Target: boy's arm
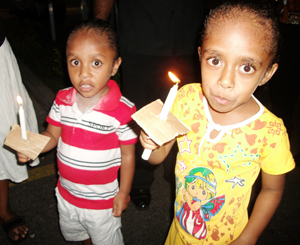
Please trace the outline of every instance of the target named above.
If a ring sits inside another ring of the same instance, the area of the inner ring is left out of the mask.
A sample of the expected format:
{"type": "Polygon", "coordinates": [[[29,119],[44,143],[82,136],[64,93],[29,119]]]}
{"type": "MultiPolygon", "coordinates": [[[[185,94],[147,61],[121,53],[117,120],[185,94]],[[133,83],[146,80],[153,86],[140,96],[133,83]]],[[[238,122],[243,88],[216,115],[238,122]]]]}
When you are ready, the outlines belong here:
{"type": "Polygon", "coordinates": [[[285,178],[285,174],[279,175],[271,175],[266,173],[262,170],[262,188],[255,202],[254,208],[251,215],[247,225],[241,234],[236,240],[231,243],[232,245],[241,244],[245,245],[250,244],[256,244],[259,237],[266,227],[273,216],[281,200],[284,188],[285,178]]]}
{"type": "MultiPolygon", "coordinates": [[[[50,124],[48,124],[48,126],[46,130],[41,134],[50,137],[50,140],[41,152],[42,153],[49,151],[55,147],[57,146],[59,138],[61,134],[61,127],[57,127],[50,124]]],[[[30,160],[28,157],[21,153],[17,152],[18,160],[19,162],[23,162],[24,163],[30,160]]]]}
{"type": "Polygon", "coordinates": [[[43,153],[49,151],[55,147],[57,146],[59,138],[61,135],[61,127],[53,126],[55,125],[48,124],[46,131],[45,131],[41,134],[50,137],[50,139],[48,143],[44,148],[41,153],[43,153]]]}
{"type": "Polygon", "coordinates": [[[121,151],[121,157],[120,178],[120,186],[119,191],[114,200],[113,205],[113,214],[116,218],[117,217],[121,216],[122,212],[128,207],[128,203],[130,199],[129,193],[130,193],[135,167],[135,146],[136,145],[133,144],[129,145],[120,145],[121,151]]]}
{"type": "Polygon", "coordinates": [[[154,142],[150,139],[149,139],[147,134],[143,131],[141,131],[140,137],[140,141],[142,145],[145,149],[150,149],[153,151],[152,152],[148,160],[149,163],[156,165],[161,163],[166,158],[170,151],[176,139],[174,139],[166,143],[161,146],[159,146],[154,142]]]}

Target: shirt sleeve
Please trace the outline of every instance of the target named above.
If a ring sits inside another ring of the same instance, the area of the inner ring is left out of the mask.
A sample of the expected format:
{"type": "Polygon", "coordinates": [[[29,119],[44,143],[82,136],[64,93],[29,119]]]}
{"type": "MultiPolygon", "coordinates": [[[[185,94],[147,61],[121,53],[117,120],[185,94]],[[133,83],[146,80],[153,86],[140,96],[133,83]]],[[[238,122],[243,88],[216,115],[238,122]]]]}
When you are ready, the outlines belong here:
{"type": "Polygon", "coordinates": [[[266,156],[262,156],[261,161],[261,167],[263,171],[269,174],[276,175],[283,174],[288,172],[295,168],[295,162],[293,158],[292,154],[290,150],[290,146],[288,136],[287,132],[286,134],[285,132],[282,136],[280,141],[275,145],[273,144],[274,148],[272,147],[267,151],[267,155],[266,156]]]}
{"type": "Polygon", "coordinates": [[[60,121],[61,119],[60,108],[56,102],[57,99],[55,99],[55,101],[53,103],[49,113],[46,119],[47,122],[52,125],[59,127],[61,126],[60,121]]]}

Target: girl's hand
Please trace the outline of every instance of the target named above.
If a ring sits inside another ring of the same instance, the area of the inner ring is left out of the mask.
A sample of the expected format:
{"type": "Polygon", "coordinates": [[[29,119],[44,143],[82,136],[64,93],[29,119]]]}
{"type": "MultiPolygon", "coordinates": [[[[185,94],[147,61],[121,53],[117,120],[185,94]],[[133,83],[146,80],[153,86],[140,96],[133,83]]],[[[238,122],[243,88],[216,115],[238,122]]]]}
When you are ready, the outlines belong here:
{"type": "Polygon", "coordinates": [[[122,213],[125,209],[127,209],[130,199],[130,198],[129,194],[126,194],[118,192],[114,199],[113,204],[113,216],[118,217],[120,217],[122,213]]]}
{"type": "Polygon", "coordinates": [[[18,161],[22,163],[26,163],[26,162],[30,161],[30,158],[29,158],[25,155],[19,152],[17,152],[18,161]]]}
{"type": "Polygon", "coordinates": [[[158,146],[155,142],[151,140],[147,134],[142,130],[139,138],[142,145],[145,149],[147,149],[154,150],[158,148],[158,146]]]}

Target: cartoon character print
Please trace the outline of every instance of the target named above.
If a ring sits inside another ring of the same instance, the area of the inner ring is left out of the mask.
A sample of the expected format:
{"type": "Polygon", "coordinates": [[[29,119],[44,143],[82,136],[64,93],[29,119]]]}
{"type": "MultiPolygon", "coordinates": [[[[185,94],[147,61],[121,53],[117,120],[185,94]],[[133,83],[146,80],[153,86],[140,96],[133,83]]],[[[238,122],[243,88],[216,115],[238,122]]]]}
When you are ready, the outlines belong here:
{"type": "Polygon", "coordinates": [[[177,213],[176,211],[176,216],[181,225],[183,229],[191,235],[200,240],[205,238],[207,233],[206,222],[210,220],[212,216],[215,216],[221,209],[225,202],[225,195],[219,196],[221,197],[216,197],[217,192],[216,189],[217,185],[217,181],[215,176],[213,172],[209,169],[204,167],[197,167],[192,169],[185,178],[185,184],[182,189],[183,199],[183,204],[179,210],[177,208],[179,203],[175,202],[177,213]],[[204,200],[207,203],[203,204],[204,200]]]}

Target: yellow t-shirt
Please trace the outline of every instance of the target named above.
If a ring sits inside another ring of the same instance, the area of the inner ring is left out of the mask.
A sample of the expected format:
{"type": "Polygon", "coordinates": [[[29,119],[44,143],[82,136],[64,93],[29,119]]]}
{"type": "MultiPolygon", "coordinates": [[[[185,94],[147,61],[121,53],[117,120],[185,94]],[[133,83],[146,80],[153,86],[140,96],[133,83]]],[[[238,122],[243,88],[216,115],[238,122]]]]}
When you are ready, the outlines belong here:
{"type": "Polygon", "coordinates": [[[252,187],[261,169],[267,173],[275,175],[286,173],[294,168],[295,164],[290,150],[288,136],[282,121],[265,108],[257,101],[260,106],[260,112],[243,122],[234,125],[222,126],[214,124],[209,112],[207,103],[200,84],[189,84],[180,89],[172,108],[172,113],[192,130],[188,134],[177,138],[177,142],[179,151],[177,157],[175,170],[176,180],[175,225],[180,237],[189,244],[228,244],[239,236],[248,221],[247,207],[249,202],[252,187]],[[210,132],[214,129],[220,130],[219,135],[214,139],[209,138],[210,132]]]}

